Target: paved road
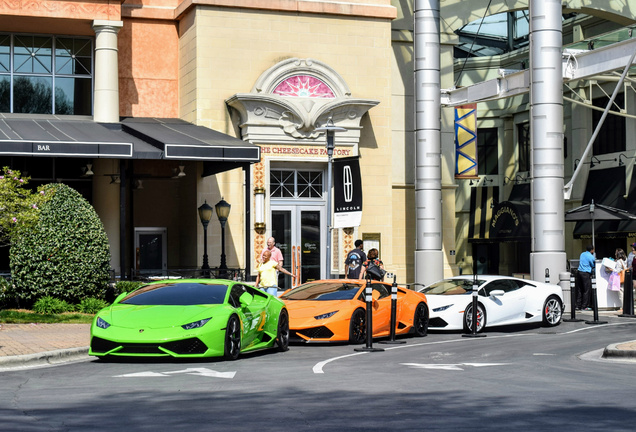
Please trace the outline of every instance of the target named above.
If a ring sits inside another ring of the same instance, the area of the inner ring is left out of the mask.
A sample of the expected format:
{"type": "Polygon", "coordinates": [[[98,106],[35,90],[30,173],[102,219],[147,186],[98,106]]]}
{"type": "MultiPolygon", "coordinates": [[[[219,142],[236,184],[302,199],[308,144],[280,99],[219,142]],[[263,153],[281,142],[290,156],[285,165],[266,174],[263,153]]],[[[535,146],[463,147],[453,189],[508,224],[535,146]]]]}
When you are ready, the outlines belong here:
{"type": "Polygon", "coordinates": [[[106,363],[92,359],[53,367],[1,372],[0,414],[3,424],[16,431],[86,431],[116,429],[129,431],[184,430],[227,431],[257,430],[286,431],[454,431],[461,430],[494,431],[526,430],[541,431],[632,431],[636,420],[633,390],[636,386],[635,362],[601,360],[601,353],[609,342],[634,340],[636,322],[610,318],[608,325],[586,325],[579,323],[566,323],[551,329],[538,327],[512,328],[489,332],[485,338],[467,338],[457,333],[435,333],[421,339],[409,338],[404,345],[384,346],[385,352],[358,353],[350,346],[293,346],[287,353],[265,352],[241,357],[238,361],[122,361],[106,363]]]}

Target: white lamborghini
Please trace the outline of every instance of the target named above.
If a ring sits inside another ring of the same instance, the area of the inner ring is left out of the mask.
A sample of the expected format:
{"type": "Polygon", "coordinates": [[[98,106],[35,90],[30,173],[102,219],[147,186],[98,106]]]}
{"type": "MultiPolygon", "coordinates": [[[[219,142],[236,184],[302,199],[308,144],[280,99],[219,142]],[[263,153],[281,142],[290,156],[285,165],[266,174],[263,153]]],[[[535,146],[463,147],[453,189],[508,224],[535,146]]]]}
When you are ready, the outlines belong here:
{"type": "MultiPolygon", "coordinates": [[[[477,333],[488,327],[527,323],[541,323],[550,327],[560,324],[563,312],[563,296],[561,286],[512,277],[488,275],[477,275],[476,284],[478,290],[477,317],[477,333]]],[[[430,311],[429,330],[463,330],[469,332],[473,329],[472,297],[474,281],[474,275],[464,275],[441,280],[419,290],[426,295],[430,311]]]]}

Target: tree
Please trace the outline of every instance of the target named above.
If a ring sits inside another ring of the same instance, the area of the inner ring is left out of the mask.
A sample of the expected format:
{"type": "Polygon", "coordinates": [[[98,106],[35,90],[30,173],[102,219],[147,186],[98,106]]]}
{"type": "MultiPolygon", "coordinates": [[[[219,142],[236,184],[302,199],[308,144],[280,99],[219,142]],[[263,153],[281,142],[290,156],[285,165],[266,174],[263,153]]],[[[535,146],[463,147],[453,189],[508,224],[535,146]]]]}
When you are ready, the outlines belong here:
{"type": "Polygon", "coordinates": [[[45,198],[43,191],[34,192],[27,188],[30,177],[26,176],[22,176],[20,171],[4,167],[0,173],[0,246],[6,246],[10,244],[20,230],[28,229],[34,226],[37,221],[39,209],[45,198]]]}
{"type": "Polygon", "coordinates": [[[49,184],[42,187],[46,201],[42,203],[37,224],[30,229],[21,231],[11,246],[10,255],[10,264],[14,295],[20,306],[28,307],[41,297],[50,296],[73,303],[77,303],[84,298],[103,296],[110,278],[110,253],[108,241],[103,225],[90,203],[75,190],[64,184],[49,184]]]}

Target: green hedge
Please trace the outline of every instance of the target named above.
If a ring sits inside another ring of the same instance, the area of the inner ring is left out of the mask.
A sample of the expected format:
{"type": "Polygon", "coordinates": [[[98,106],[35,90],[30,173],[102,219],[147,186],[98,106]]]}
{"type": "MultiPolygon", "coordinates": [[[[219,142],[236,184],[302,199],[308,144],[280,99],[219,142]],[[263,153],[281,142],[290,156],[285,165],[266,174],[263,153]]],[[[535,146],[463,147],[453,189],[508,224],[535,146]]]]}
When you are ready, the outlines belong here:
{"type": "Polygon", "coordinates": [[[13,295],[20,306],[28,308],[41,298],[49,296],[75,304],[86,298],[103,296],[109,282],[110,254],[107,237],[101,221],[91,205],[75,190],[63,184],[51,184],[44,187],[43,192],[48,199],[42,204],[38,222],[34,228],[20,233],[17,240],[11,245],[10,256],[13,295]]]}

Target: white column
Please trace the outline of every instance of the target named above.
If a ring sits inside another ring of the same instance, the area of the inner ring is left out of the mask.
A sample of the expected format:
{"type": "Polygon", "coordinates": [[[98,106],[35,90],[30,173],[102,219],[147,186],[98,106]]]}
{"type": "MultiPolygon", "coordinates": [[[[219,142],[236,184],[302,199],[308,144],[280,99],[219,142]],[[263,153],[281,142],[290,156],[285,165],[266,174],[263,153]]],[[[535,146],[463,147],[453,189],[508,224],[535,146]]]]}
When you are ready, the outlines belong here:
{"type": "Polygon", "coordinates": [[[123,21],[94,20],[92,26],[96,35],[95,50],[94,89],[94,100],[93,117],[96,122],[114,123],[119,121],[119,101],[118,78],[118,60],[117,35],[119,30],[123,25],[123,21]]]}
{"type": "Polygon", "coordinates": [[[551,283],[559,283],[559,274],[566,271],[564,204],[563,193],[564,179],[563,131],[562,66],[562,0],[531,0],[529,4],[530,16],[530,88],[531,116],[530,120],[531,132],[531,201],[532,233],[531,276],[534,281],[545,281],[545,270],[549,271],[551,283]]]}
{"type": "Polygon", "coordinates": [[[443,278],[444,270],[444,262],[442,250],[442,201],[441,160],[441,119],[440,32],[440,0],[415,0],[414,13],[414,61],[416,111],[415,116],[415,152],[416,158],[415,179],[416,235],[415,268],[415,283],[429,284],[443,278]]]}

